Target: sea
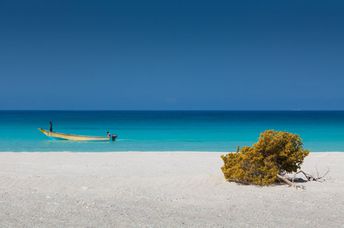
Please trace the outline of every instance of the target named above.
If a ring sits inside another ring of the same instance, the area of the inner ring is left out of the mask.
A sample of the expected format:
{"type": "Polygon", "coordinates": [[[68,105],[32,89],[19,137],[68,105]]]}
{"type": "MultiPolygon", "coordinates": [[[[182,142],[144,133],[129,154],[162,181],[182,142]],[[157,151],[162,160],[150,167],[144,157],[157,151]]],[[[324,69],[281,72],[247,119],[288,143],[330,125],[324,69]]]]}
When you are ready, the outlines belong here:
{"type": "Polygon", "coordinates": [[[220,152],[235,151],[238,146],[252,145],[258,138],[260,133],[268,129],[291,132],[300,135],[303,140],[305,148],[313,152],[334,151],[344,151],[344,111],[0,111],[0,152],[60,152],[64,151],[77,152],[154,151],[195,151],[220,152]],[[119,136],[116,141],[98,142],[79,142],[51,139],[41,133],[38,128],[49,129],[49,120],[53,122],[54,131],[58,132],[94,136],[105,136],[107,131],[119,136]]]}

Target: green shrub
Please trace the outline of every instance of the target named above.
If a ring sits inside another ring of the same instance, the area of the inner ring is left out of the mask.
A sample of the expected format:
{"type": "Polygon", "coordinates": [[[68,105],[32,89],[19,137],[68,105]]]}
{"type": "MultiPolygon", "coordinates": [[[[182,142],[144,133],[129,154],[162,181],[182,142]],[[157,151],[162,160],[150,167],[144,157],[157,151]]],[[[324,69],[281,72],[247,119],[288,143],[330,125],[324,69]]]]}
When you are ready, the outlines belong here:
{"type": "Polygon", "coordinates": [[[260,135],[258,142],[251,147],[244,147],[236,153],[231,153],[221,156],[225,165],[221,168],[225,178],[229,181],[236,182],[245,184],[268,185],[275,183],[277,179],[277,174],[281,174],[295,172],[299,169],[304,159],[309,153],[309,151],[304,149],[301,138],[297,135],[286,132],[267,130],[260,135]]]}

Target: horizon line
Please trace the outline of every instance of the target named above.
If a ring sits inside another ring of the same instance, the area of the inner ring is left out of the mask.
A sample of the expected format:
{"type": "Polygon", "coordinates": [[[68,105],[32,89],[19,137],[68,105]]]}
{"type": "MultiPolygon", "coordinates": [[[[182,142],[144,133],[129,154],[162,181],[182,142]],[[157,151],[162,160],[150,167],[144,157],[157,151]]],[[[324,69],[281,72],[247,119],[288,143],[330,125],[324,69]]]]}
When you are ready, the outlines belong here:
{"type": "Polygon", "coordinates": [[[59,111],[64,112],[62,111],[76,112],[81,111],[79,112],[85,111],[89,112],[93,111],[95,112],[100,111],[106,112],[106,111],[110,112],[115,111],[123,112],[127,111],[138,112],[152,112],[156,111],[157,112],[166,111],[171,112],[176,111],[176,112],[180,111],[193,112],[201,111],[218,112],[241,112],[245,111],[250,112],[250,111],[259,112],[271,111],[280,112],[343,112],[344,110],[344,109],[307,109],[301,110],[303,109],[297,110],[299,109],[0,109],[0,112],[13,111],[59,111]]]}

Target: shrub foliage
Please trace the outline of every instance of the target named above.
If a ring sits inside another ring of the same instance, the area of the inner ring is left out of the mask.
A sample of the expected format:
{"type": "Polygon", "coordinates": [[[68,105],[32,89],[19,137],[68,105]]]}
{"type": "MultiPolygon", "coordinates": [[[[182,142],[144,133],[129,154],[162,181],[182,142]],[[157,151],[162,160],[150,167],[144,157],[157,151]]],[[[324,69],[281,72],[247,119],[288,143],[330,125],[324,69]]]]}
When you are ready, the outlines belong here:
{"type": "Polygon", "coordinates": [[[305,157],[309,154],[308,150],[303,149],[302,139],[297,135],[291,133],[271,130],[261,133],[257,143],[250,147],[244,147],[236,153],[231,153],[222,156],[224,164],[222,168],[225,178],[229,181],[246,184],[265,185],[269,185],[275,183],[277,179],[277,174],[281,175],[285,173],[296,172],[300,167],[305,157]]]}

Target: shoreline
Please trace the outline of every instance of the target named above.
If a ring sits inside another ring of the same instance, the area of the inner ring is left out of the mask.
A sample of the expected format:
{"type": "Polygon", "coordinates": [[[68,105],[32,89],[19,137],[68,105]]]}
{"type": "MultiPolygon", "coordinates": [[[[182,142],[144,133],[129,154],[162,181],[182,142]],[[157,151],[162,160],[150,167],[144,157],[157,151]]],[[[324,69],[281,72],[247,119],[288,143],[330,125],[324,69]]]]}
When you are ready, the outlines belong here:
{"type": "MultiPolygon", "coordinates": [[[[128,151],[123,150],[119,151],[0,151],[0,154],[20,153],[50,153],[48,154],[55,153],[80,153],[84,154],[91,153],[98,153],[96,154],[107,153],[225,153],[223,154],[230,153],[236,153],[236,151],[224,151],[226,152],[220,151],[188,151],[178,150],[174,151],[169,150],[165,151],[151,151],[153,150],[146,151],[142,151],[138,150],[128,151]]],[[[310,154],[327,153],[344,153],[344,151],[310,151],[310,154]]]]}
{"type": "Polygon", "coordinates": [[[249,186],[226,182],[220,169],[222,162],[220,155],[225,153],[206,152],[180,153],[171,152],[131,152],[99,153],[51,152],[47,153],[17,152],[0,152],[0,225],[6,227],[109,227],[113,226],[128,227],[233,227],[238,226],[277,227],[304,227],[341,226],[344,222],[342,214],[344,210],[344,152],[311,153],[306,159],[302,167],[306,172],[323,174],[329,167],[330,171],[324,183],[315,182],[301,183],[307,190],[297,190],[284,185],[276,185],[268,187],[249,186]]]}

